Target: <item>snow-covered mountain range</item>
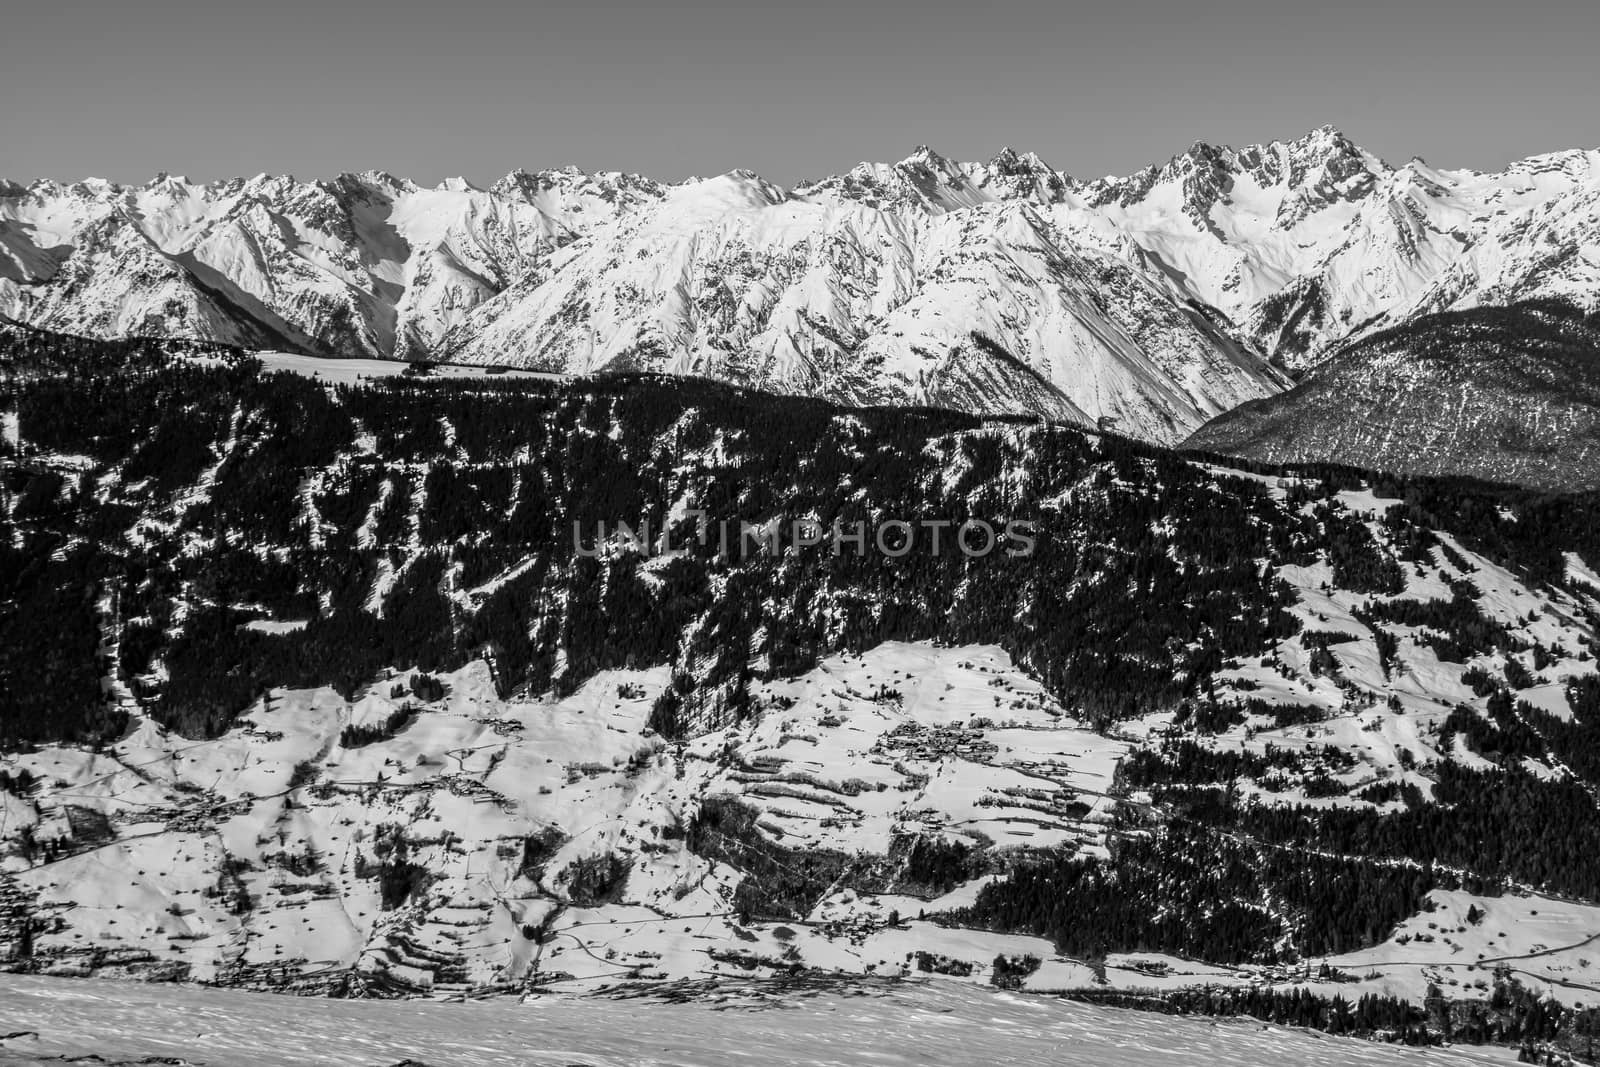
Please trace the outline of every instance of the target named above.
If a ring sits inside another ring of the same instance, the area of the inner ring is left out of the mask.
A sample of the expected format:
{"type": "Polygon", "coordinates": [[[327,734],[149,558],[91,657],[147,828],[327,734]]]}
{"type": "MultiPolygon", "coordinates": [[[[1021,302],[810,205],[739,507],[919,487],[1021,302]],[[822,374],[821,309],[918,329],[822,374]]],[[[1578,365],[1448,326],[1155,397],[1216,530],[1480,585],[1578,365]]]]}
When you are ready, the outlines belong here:
{"type": "Polygon", "coordinates": [[[265,176],[199,184],[164,175],[138,187],[100,181],[0,183],[0,313],[28,324],[97,336],[152,333],[332,355],[444,359],[574,372],[631,367],[687,373],[858,403],[909,402],[1099,422],[1156,442],[1176,443],[1214,415],[1287,387],[1283,373],[1312,366],[1334,343],[1426,312],[1550,296],[1596,301],[1600,151],[1567,151],[1520,161],[1497,173],[1434,170],[1418,159],[1394,168],[1327,127],[1295,140],[1237,149],[1200,145],[1129,177],[1081,181],[1031,155],[1005,150],[987,163],[955,163],[930,150],[785,189],[746,171],[668,184],[629,174],[520,170],[482,190],[458,179],[430,188],[377,172],[312,182],[265,176]]]}

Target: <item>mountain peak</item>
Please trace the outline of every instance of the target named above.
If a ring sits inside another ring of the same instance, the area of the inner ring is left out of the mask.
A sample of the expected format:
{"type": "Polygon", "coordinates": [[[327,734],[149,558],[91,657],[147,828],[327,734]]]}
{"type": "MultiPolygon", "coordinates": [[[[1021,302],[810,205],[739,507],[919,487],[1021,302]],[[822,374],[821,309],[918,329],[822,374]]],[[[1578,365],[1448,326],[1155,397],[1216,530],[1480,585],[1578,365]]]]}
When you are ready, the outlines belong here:
{"type": "Polygon", "coordinates": [[[559,184],[570,184],[587,176],[575,166],[569,165],[561,169],[533,171],[520,167],[514,168],[503,177],[490,185],[489,190],[499,195],[509,195],[519,190],[528,190],[554,187],[559,184]]]}
{"type": "Polygon", "coordinates": [[[1045,171],[1054,171],[1034,151],[1020,153],[1010,146],[1005,146],[988,162],[991,168],[1001,172],[1012,173],[1024,171],[1034,172],[1045,171]]]}
{"type": "Polygon", "coordinates": [[[1033,152],[1020,153],[1008,146],[1001,149],[987,164],[968,168],[980,188],[991,189],[1003,199],[1050,203],[1059,203],[1072,182],[1033,152]]]}
{"type": "Polygon", "coordinates": [[[181,191],[193,185],[186,175],[174,175],[164,171],[159,171],[143,187],[148,190],[158,190],[181,191]]]}
{"type": "Polygon", "coordinates": [[[1232,153],[1231,147],[1197,139],[1184,152],[1180,154],[1180,158],[1187,158],[1210,161],[1217,160],[1232,153]]]}
{"type": "Polygon", "coordinates": [[[397,192],[415,188],[414,184],[382,169],[370,169],[360,172],[343,172],[336,176],[331,182],[325,183],[327,187],[334,188],[356,186],[371,189],[383,189],[390,192],[397,192]]]}
{"type": "Polygon", "coordinates": [[[1308,141],[1312,140],[1353,144],[1340,128],[1330,123],[1325,123],[1312,129],[1299,140],[1308,141]]]}
{"type": "Polygon", "coordinates": [[[919,145],[911,154],[901,161],[897,166],[903,168],[913,168],[920,167],[941,172],[950,172],[955,168],[949,159],[927,145],[919,145]]]}
{"type": "Polygon", "coordinates": [[[1360,156],[1364,154],[1361,148],[1338,128],[1330,124],[1324,124],[1313,129],[1288,144],[1289,149],[1296,154],[1321,159],[1343,156],[1360,156]]]}

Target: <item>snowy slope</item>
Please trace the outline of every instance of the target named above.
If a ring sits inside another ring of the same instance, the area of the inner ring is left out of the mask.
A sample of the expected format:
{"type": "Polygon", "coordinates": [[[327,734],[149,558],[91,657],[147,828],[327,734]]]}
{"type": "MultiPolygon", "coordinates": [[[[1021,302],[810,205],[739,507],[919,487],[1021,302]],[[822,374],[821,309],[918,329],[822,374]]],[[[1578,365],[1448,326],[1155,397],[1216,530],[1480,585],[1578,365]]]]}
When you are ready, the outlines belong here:
{"type": "Polygon", "coordinates": [[[1600,189],[1588,183],[1499,221],[1484,237],[1430,282],[1411,304],[1394,310],[1392,317],[1404,319],[1433,312],[1556,298],[1593,311],[1600,293],[1600,189]]]}
{"type": "Polygon", "coordinates": [[[347,1067],[404,1062],[484,1067],[512,1062],[542,1065],[668,1063],[712,1067],[760,1062],[778,1067],[866,1062],[961,1067],[983,1061],[1029,1066],[1061,1064],[1064,1046],[1078,1062],[1127,1067],[1226,1061],[1239,1067],[1360,1067],[1367,1064],[1428,1064],[1444,1067],[1511,1062],[1511,1052],[1485,1049],[1417,1050],[1375,1046],[1246,1021],[1157,1017],[1120,1010],[957,988],[868,986],[840,991],[731,986],[706,992],[704,1001],[545,999],[525,1002],[407,1003],[294,1000],[222,990],[177,990],[108,981],[89,988],[57,978],[7,976],[0,980],[0,1017],[34,1032],[0,1042],[0,1063],[21,1064],[94,1054],[101,1063],[192,1061],[226,1067],[295,1067],[310,1062],[347,1067]]]}
{"type": "MultiPolygon", "coordinates": [[[[350,749],[339,742],[345,726],[379,723],[413,698],[388,695],[406,676],[387,680],[353,706],[326,689],[275,692],[236,729],[213,742],[194,743],[144,722],[104,757],[53,747],[6,765],[73,785],[40,806],[3,794],[10,833],[31,825],[36,841],[71,832],[77,809],[99,810],[115,825],[118,842],[20,872],[14,885],[65,925],[34,942],[56,973],[120,973],[317,988],[319,975],[353,969],[375,987],[420,990],[552,983],[557,989],[643,978],[688,978],[706,970],[736,975],[785,956],[855,973],[907,974],[915,947],[943,947],[944,933],[924,924],[860,943],[812,925],[788,943],[768,930],[746,932],[728,910],[734,875],[663,836],[710,797],[736,798],[757,810],[766,831],[797,845],[883,853],[898,834],[921,832],[1046,846],[1101,842],[1112,769],[1123,746],[1078,727],[997,649],[885,645],[863,657],[838,659],[758,693],[775,711],[750,731],[716,731],[674,751],[644,727],[668,672],[604,672],[572,697],[552,702],[501,701],[483,662],[443,678],[449,693],[393,739],[350,749]],[[414,860],[431,870],[427,904],[390,910],[361,864],[380,862],[385,827],[404,827],[414,860]],[[584,906],[566,886],[574,863],[612,850],[631,856],[625,889],[614,903],[584,906]],[[551,828],[561,835],[536,872],[528,865],[523,842],[551,828]],[[301,765],[321,784],[308,788],[292,779],[301,765]],[[525,933],[543,922],[542,942],[525,933]]],[[[1049,952],[1037,938],[978,940],[979,956],[1010,940],[1014,951],[1049,952]]]]}
{"type": "Polygon", "coordinates": [[[1276,393],[1281,381],[1255,357],[1162,287],[1109,257],[1078,251],[1028,205],[991,203],[951,165],[938,159],[938,173],[957,185],[873,180],[880,197],[841,197],[831,188],[806,187],[791,197],[753,174],[739,172],[674,188],[660,201],[552,258],[548,271],[536,273],[476,310],[441,346],[447,357],[464,362],[504,362],[568,372],[640,368],[711,376],[750,385],[862,403],[918,402],[990,413],[1035,412],[1082,423],[1111,418],[1127,434],[1168,442],[1235,403],[1276,393]]]}
{"type": "Polygon", "coordinates": [[[1572,151],[1518,161],[1500,173],[1436,170],[1417,158],[1395,169],[1328,126],[1293,141],[1235,149],[1198,143],[1166,164],[1129,177],[1091,182],[1055,210],[1073,233],[1145,259],[1152,268],[1173,277],[1197,299],[1221,309],[1279,361],[1297,369],[1314,364],[1331,344],[1381,323],[1405,320],[1429,288],[1470,250],[1468,261],[1484,263],[1455,285],[1457,301],[1477,290],[1483,303],[1507,302],[1505,292],[1476,288],[1478,279],[1509,260],[1531,273],[1536,262],[1550,269],[1517,291],[1520,299],[1561,294],[1583,285],[1558,249],[1539,245],[1529,233],[1535,219],[1555,203],[1576,198],[1564,215],[1570,228],[1594,205],[1583,194],[1600,182],[1595,151],[1572,151]]]}
{"type": "Polygon", "coordinates": [[[139,333],[201,337],[259,346],[261,334],[307,351],[345,355],[417,357],[430,351],[438,336],[473,306],[535,268],[552,250],[655,191],[652,182],[562,170],[534,176],[518,171],[487,192],[456,181],[430,190],[377,171],[308,183],[271,175],[201,184],[163,175],[140,187],[94,181],[65,186],[41,180],[0,198],[0,312],[31,324],[99,336],[139,333]],[[212,304],[248,324],[225,328],[212,304]]]}

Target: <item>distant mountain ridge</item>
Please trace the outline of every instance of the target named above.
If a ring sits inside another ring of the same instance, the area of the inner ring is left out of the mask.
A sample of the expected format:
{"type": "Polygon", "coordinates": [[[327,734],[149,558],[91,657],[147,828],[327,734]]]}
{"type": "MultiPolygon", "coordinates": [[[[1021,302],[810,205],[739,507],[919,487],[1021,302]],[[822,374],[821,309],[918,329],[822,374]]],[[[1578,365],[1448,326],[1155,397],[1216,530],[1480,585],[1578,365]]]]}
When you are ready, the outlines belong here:
{"type": "Polygon", "coordinates": [[[0,313],[31,324],[94,336],[175,336],[333,355],[435,358],[575,371],[637,366],[856,403],[928,403],[987,413],[1025,412],[1118,430],[1171,445],[1235,405],[1275,395],[1341,343],[1433,312],[1557,296],[1592,306],[1600,289],[1600,151],[1568,151],[1522,160],[1497,173],[1436,170],[1417,160],[1395,168],[1327,126],[1297,139],[1237,149],[1202,143],[1133,175],[1082,181],[1030,154],[1006,149],[986,163],[955,162],[924,146],[897,163],[869,163],[786,190],[746,170],[667,185],[636,174],[517,170],[483,190],[459,178],[430,188],[378,171],[312,182],[264,175],[198,184],[164,174],[139,187],[101,181],[0,183],[0,313]]]}
{"type": "Polygon", "coordinates": [[[1552,301],[1504,308],[1480,308],[1429,315],[1356,342],[1335,354],[1292,390],[1270,399],[1246,403],[1208,423],[1185,442],[1185,447],[1276,463],[1329,461],[1411,474],[1462,475],[1564,491],[1600,489],[1600,322],[1563,303],[1552,301]]]}

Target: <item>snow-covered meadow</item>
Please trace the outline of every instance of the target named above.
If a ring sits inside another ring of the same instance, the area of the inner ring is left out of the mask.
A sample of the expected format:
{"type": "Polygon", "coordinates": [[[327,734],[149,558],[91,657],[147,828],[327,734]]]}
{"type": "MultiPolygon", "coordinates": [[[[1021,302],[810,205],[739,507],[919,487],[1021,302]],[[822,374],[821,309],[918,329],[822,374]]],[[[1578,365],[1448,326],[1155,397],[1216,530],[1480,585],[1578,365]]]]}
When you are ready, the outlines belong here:
{"type": "Polygon", "coordinates": [[[24,1031],[0,1040],[0,1064],[29,1064],[92,1055],[101,1063],[158,1062],[227,1067],[377,1067],[404,1062],[449,1067],[497,1067],[504,1064],[600,1067],[664,1064],[704,1067],[815,1067],[865,1063],[922,1067],[992,1063],[1027,1067],[1152,1067],[1212,1063],[1243,1067],[1362,1067],[1368,1065],[1459,1067],[1515,1061],[1510,1049],[1416,1049],[1373,1044],[1254,1022],[1154,1015],[940,983],[902,983],[787,991],[741,985],[703,991],[693,1000],[546,997],[515,1001],[341,1001],[222,990],[0,975],[0,1029],[24,1031]]]}

